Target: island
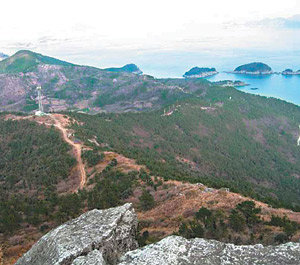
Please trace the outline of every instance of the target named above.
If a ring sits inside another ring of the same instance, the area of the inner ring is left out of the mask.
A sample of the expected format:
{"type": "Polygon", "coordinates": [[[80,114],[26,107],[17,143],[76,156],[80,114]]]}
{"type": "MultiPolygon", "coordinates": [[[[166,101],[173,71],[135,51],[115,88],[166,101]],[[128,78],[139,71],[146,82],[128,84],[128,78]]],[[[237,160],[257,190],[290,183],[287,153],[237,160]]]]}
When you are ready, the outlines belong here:
{"type": "Polygon", "coordinates": [[[239,74],[245,74],[258,75],[273,74],[272,68],[266,64],[259,62],[252,62],[254,63],[245,64],[240,66],[235,69],[232,73],[239,74]]]}
{"type": "Polygon", "coordinates": [[[9,57],[9,56],[1,52],[0,53],[0,61],[1,61],[9,57]]]}
{"type": "Polygon", "coordinates": [[[117,67],[108,68],[104,69],[104,70],[112,72],[125,72],[130,73],[137,74],[139,75],[143,73],[137,66],[138,65],[132,64],[126,64],[125,66],[117,68],[117,67]]]}
{"type": "Polygon", "coordinates": [[[294,71],[291,69],[287,69],[285,70],[280,74],[285,75],[300,75],[300,70],[296,71],[294,71]]]}
{"type": "Polygon", "coordinates": [[[212,82],[216,85],[218,85],[224,87],[228,86],[231,87],[241,87],[250,85],[242,81],[238,80],[235,81],[231,80],[224,80],[220,81],[212,82]]]}
{"type": "Polygon", "coordinates": [[[185,78],[201,78],[211,76],[219,73],[217,71],[215,68],[211,68],[203,67],[202,68],[198,67],[194,67],[191,69],[182,76],[185,78]]]}

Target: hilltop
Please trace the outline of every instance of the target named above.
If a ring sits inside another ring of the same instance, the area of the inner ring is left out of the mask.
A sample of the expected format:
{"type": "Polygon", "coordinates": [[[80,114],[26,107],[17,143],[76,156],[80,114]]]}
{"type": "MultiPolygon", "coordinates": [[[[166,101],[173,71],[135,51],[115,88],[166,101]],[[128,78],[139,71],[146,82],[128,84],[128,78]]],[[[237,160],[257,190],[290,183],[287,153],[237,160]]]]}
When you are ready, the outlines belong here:
{"type": "Polygon", "coordinates": [[[238,67],[234,70],[234,73],[254,74],[268,74],[272,73],[272,71],[271,67],[266,64],[259,62],[252,62],[254,63],[245,64],[238,67]]]}

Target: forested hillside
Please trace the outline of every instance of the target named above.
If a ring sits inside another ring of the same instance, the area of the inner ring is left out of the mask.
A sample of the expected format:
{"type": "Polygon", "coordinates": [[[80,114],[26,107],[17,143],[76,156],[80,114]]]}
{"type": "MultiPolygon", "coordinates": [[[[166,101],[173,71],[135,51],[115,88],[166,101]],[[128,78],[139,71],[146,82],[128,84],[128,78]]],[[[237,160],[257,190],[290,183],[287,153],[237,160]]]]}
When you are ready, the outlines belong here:
{"type": "MultiPolygon", "coordinates": [[[[160,110],[146,113],[104,114],[93,116],[78,114],[71,114],[77,119],[83,122],[82,126],[74,125],[77,137],[84,140],[96,136],[98,141],[105,144],[111,149],[130,157],[137,159],[139,164],[144,164],[151,170],[152,174],[169,178],[194,182],[201,182],[216,187],[228,187],[233,190],[269,203],[274,206],[283,206],[289,208],[300,209],[300,153],[297,145],[298,129],[300,118],[300,107],[274,99],[267,99],[263,97],[245,94],[232,88],[211,87],[193,88],[194,82],[186,83],[180,85],[189,84],[190,90],[199,96],[192,99],[184,100],[160,110]]],[[[165,80],[169,84],[177,80],[165,80]]]]}
{"type": "Polygon", "coordinates": [[[51,191],[55,191],[55,186],[59,181],[64,180],[70,175],[70,171],[76,162],[69,152],[70,146],[62,140],[58,131],[53,128],[47,128],[30,121],[25,120],[15,121],[9,120],[5,121],[2,114],[0,120],[0,233],[7,232],[13,232],[19,225],[25,221],[31,223],[39,222],[39,216],[43,211],[47,211],[51,203],[39,200],[45,195],[51,194],[51,191]]]}
{"type": "Polygon", "coordinates": [[[70,148],[68,144],[63,142],[59,134],[54,128],[48,129],[33,122],[24,120],[14,121],[0,119],[0,164],[1,188],[17,189],[23,189],[28,190],[33,189],[37,189],[55,184],[60,180],[65,178],[69,175],[71,166],[74,165],[74,160],[68,152],[70,148]]]}

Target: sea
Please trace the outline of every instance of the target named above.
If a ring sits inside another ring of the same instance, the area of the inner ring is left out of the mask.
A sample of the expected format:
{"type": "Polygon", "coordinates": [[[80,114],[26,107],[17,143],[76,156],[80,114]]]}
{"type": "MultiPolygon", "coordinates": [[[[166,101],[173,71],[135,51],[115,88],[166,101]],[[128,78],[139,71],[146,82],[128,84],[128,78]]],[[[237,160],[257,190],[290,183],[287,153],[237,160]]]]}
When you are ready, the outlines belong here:
{"type": "Polygon", "coordinates": [[[254,76],[254,75],[235,74],[222,72],[216,75],[206,78],[206,79],[210,81],[231,80],[239,80],[244,82],[249,85],[243,87],[239,87],[238,89],[245,92],[249,93],[278,98],[295,104],[300,106],[300,75],[292,75],[288,76],[279,74],[265,75],[254,76]]]}
{"type": "Polygon", "coordinates": [[[248,51],[213,51],[205,53],[181,53],[161,53],[153,54],[148,57],[144,55],[141,61],[137,58],[138,67],[139,65],[144,72],[159,78],[181,78],[184,73],[193,67],[215,67],[220,74],[205,78],[210,81],[231,80],[239,80],[249,84],[248,86],[236,88],[245,92],[249,93],[278,98],[300,106],[300,75],[285,76],[280,74],[264,75],[249,75],[228,73],[243,64],[254,62],[262,62],[268,64],[274,72],[281,72],[289,67],[295,71],[300,70],[300,51],[279,51],[275,52],[246,50],[248,51]]]}
{"type": "Polygon", "coordinates": [[[228,80],[240,80],[250,85],[248,86],[236,88],[248,93],[257,94],[270,97],[274,97],[296,104],[300,106],[300,75],[296,76],[271,75],[259,76],[245,75],[226,73],[234,70],[237,66],[253,62],[262,62],[267,64],[276,72],[281,72],[288,68],[292,69],[295,71],[300,70],[300,51],[297,47],[293,50],[289,49],[280,50],[240,49],[209,49],[198,51],[171,51],[162,50],[154,51],[142,50],[138,52],[134,51],[130,52],[115,51],[109,54],[100,51],[92,53],[89,52],[81,58],[86,58],[88,62],[78,60],[77,63],[82,64],[88,64],[92,63],[92,65],[100,68],[111,67],[119,67],[129,63],[134,63],[142,70],[144,74],[148,74],[158,78],[181,78],[184,73],[193,67],[215,67],[219,73],[206,79],[211,81],[228,80]]]}

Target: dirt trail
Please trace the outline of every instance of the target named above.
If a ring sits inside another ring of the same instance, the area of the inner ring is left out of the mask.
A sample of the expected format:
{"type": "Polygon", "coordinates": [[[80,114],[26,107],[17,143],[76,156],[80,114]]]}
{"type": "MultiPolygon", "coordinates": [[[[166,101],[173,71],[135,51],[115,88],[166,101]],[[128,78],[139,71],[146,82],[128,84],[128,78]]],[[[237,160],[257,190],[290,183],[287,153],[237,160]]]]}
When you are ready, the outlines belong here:
{"type": "Polygon", "coordinates": [[[73,147],[75,157],[76,157],[77,162],[78,170],[80,173],[80,184],[77,190],[80,189],[81,189],[85,186],[86,182],[86,174],[85,169],[81,156],[82,144],[78,143],[74,143],[68,136],[67,130],[56,117],[55,115],[51,115],[50,117],[54,120],[55,124],[53,125],[62,132],[63,138],[67,143],[73,147]]]}
{"type": "Polygon", "coordinates": [[[57,129],[61,131],[64,141],[71,145],[77,162],[78,171],[80,175],[80,183],[78,187],[73,191],[76,192],[84,187],[86,183],[86,178],[87,180],[84,164],[81,157],[81,152],[83,145],[80,143],[74,143],[68,136],[68,132],[66,127],[68,126],[68,121],[60,114],[51,114],[44,116],[38,117],[33,115],[27,116],[19,116],[8,114],[5,119],[20,120],[24,120],[26,119],[31,120],[43,125],[56,127],[57,129]]]}

